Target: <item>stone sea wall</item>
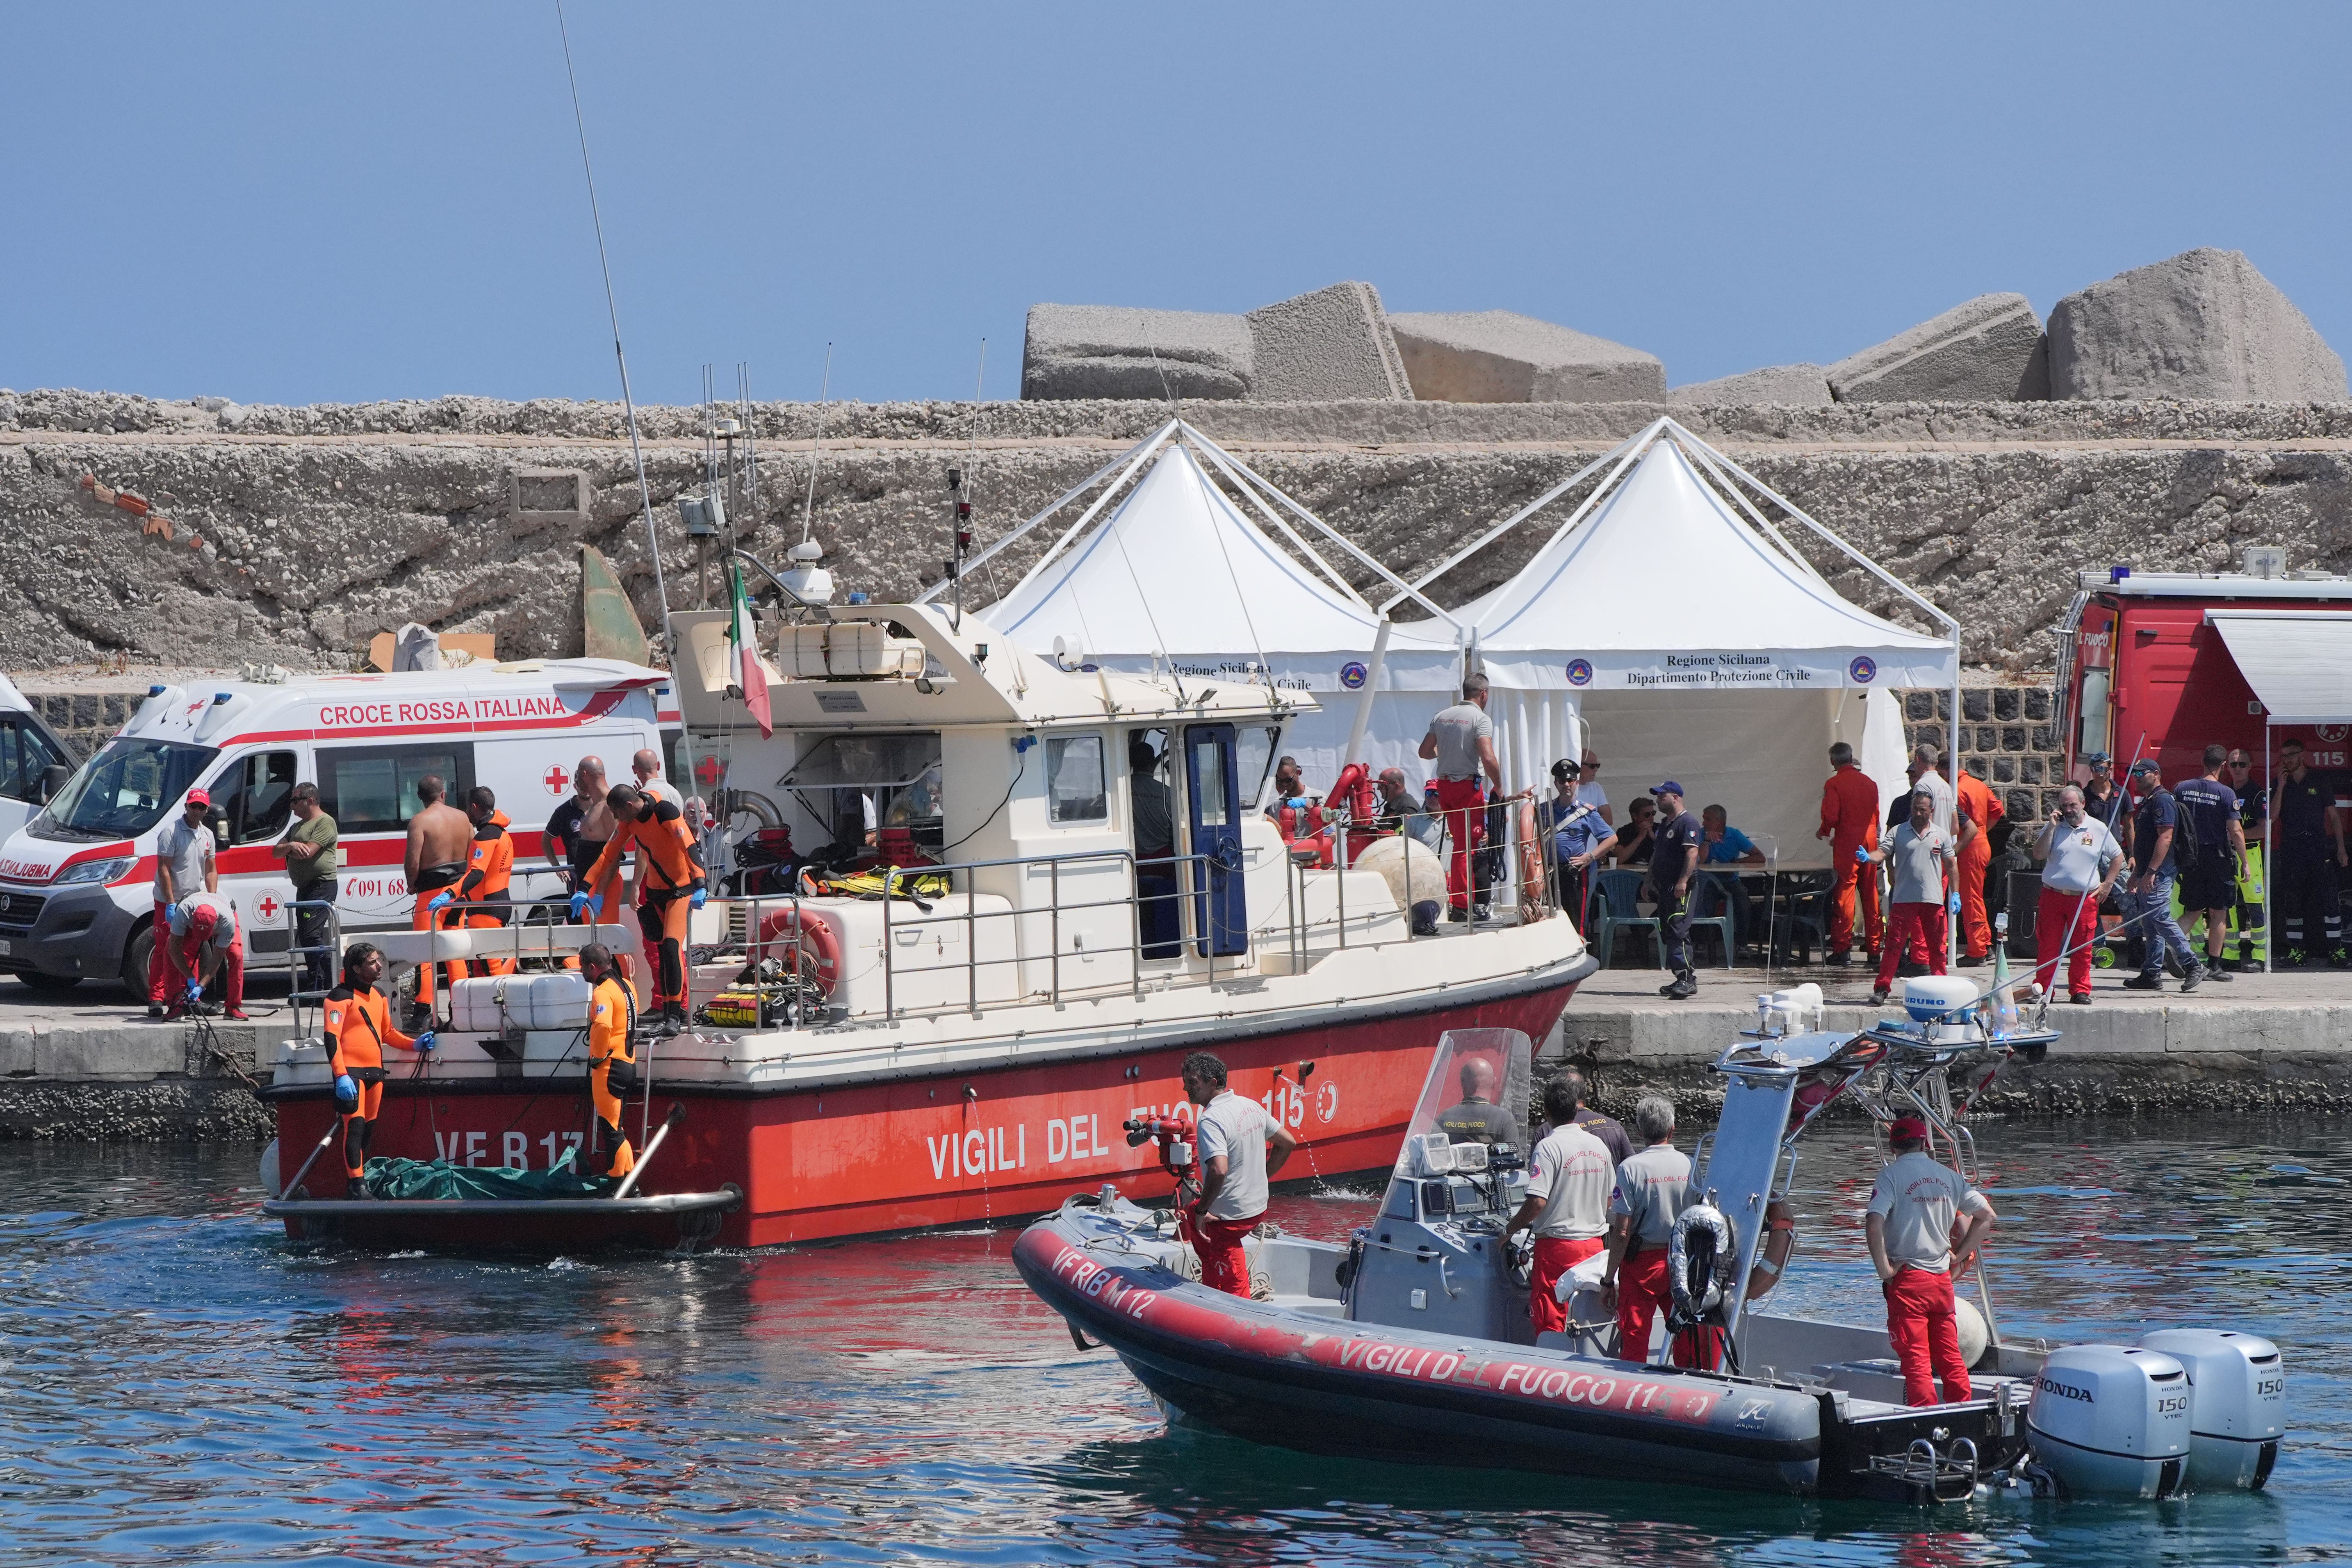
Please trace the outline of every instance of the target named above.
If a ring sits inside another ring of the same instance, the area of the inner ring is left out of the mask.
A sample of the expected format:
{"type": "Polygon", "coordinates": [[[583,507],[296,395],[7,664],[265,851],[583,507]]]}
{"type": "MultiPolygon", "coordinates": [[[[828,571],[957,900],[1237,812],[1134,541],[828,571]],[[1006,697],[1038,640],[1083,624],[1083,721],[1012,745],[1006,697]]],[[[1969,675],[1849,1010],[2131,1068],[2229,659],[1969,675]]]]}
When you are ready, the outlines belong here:
{"type": "MultiPolygon", "coordinates": [[[[577,546],[604,549],[648,620],[656,608],[652,573],[620,410],[609,404],[477,399],[279,408],[62,391],[0,394],[0,584],[13,608],[0,622],[0,670],[50,667],[116,655],[142,664],[224,665],[245,659],[344,668],[374,632],[414,619],[445,631],[496,632],[501,657],[563,654],[579,647],[577,546]]],[[[2012,682],[2050,667],[2053,626],[2082,567],[2127,561],[2143,569],[2232,569],[2246,543],[2284,544],[2290,568],[2352,568],[2352,405],[2077,402],[1674,407],[1676,417],[1964,622],[1969,662],[2012,682]]],[[[814,530],[842,584],[886,598],[916,591],[946,553],[946,468],[968,471],[982,543],[1100,467],[1172,412],[1165,403],[1063,402],[761,406],[757,411],[761,505],[747,523],[750,547],[772,560],[799,538],[811,464],[816,470],[814,530]]],[[[1376,556],[1410,574],[1667,410],[1656,403],[1490,405],[1371,402],[1172,405],[1376,556]]],[[[648,474],[673,604],[693,602],[696,558],[672,502],[702,479],[699,410],[645,410],[648,474]]],[[[1530,524],[1438,585],[1443,597],[1468,598],[1516,570],[1549,530],[1530,524]]],[[[1840,592],[1897,620],[1913,619],[1895,595],[1825,547],[1814,558],[1840,592]]],[[[978,577],[977,599],[1008,587],[1045,542],[1042,531],[978,577]]],[[[1639,583],[1594,591],[1661,592],[1639,583]]]]}

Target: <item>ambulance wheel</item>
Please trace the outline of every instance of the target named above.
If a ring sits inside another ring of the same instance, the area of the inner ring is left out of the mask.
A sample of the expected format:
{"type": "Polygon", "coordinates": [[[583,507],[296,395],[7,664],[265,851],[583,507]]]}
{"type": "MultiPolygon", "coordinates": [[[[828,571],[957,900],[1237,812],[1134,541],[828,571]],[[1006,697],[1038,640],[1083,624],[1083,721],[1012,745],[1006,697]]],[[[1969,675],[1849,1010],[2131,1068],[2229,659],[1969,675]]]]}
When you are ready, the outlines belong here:
{"type": "Polygon", "coordinates": [[[43,994],[56,994],[67,991],[79,984],[83,977],[77,975],[63,975],[19,971],[17,978],[31,990],[43,994]]]}
{"type": "Polygon", "coordinates": [[[137,930],[126,948],[121,977],[121,984],[136,996],[143,998],[149,995],[149,968],[154,942],[152,922],[137,930]]]}

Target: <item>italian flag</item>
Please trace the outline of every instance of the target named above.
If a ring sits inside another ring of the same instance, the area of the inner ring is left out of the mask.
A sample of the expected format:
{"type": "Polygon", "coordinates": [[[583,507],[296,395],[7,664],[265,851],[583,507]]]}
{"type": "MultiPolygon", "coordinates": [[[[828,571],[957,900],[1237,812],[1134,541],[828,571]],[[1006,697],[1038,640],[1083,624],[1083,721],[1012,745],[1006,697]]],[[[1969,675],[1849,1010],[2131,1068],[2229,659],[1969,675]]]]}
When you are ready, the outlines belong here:
{"type": "Polygon", "coordinates": [[[729,637],[731,657],[746,706],[759,724],[763,738],[773,734],[767,680],[757,651],[756,623],[739,563],[729,563],[730,609],[729,637]]]}

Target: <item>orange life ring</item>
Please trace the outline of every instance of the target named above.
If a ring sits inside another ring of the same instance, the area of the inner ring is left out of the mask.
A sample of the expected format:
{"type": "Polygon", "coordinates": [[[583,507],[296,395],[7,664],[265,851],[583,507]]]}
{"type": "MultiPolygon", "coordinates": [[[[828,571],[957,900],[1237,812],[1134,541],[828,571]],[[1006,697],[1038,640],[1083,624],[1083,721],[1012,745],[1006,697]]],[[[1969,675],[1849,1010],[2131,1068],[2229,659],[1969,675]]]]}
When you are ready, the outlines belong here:
{"type": "Polygon", "coordinates": [[[806,968],[822,996],[829,999],[839,983],[842,957],[839,942],[828,921],[812,915],[804,918],[797,908],[785,908],[764,914],[751,956],[755,963],[768,956],[768,949],[792,941],[807,961],[806,968]]]}
{"type": "Polygon", "coordinates": [[[1517,807],[1517,868],[1519,882],[1519,907],[1521,921],[1532,923],[1551,912],[1546,904],[1546,889],[1536,809],[1532,801],[1521,801],[1517,807]]]}

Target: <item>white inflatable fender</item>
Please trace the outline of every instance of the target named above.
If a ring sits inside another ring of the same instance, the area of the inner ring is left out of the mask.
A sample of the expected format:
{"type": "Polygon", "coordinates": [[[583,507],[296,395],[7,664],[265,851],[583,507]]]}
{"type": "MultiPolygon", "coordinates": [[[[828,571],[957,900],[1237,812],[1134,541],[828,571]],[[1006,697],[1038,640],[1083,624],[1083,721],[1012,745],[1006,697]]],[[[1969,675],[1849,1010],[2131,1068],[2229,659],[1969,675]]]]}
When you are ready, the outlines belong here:
{"type": "Polygon", "coordinates": [[[1443,901],[1447,898],[1444,866],[1436,852],[1412,837],[1400,834],[1383,837],[1366,847],[1352,862],[1353,868],[1377,872],[1387,883],[1400,912],[1409,915],[1415,901],[1443,901]]]}

